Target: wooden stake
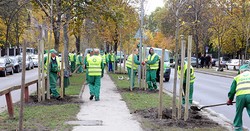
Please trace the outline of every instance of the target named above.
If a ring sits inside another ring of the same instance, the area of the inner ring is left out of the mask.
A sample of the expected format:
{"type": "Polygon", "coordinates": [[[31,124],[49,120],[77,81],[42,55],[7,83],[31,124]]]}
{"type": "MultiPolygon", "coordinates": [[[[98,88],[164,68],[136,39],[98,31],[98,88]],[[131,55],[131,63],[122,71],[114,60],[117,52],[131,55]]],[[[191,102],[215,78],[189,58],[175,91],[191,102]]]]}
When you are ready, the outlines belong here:
{"type": "Polygon", "coordinates": [[[10,120],[11,119],[15,118],[14,117],[14,108],[13,110],[14,107],[13,106],[11,92],[10,92],[6,94],[5,93],[7,107],[8,112],[10,120]]]}
{"type": "Polygon", "coordinates": [[[47,99],[50,99],[50,80],[49,76],[50,72],[50,62],[51,58],[50,53],[50,44],[52,44],[52,39],[53,25],[53,15],[54,17],[53,12],[53,0],[51,0],[51,8],[50,12],[51,10],[50,14],[51,16],[50,20],[51,18],[50,29],[50,35],[48,45],[48,53],[47,60],[48,58],[47,71],[47,90],[46,95],[47,93],[47,99]]]}
{"type": "MultiPolygon", "coordinates": [[[[144,82],[143,80],[145,87],[144,85],[144,90],[147,90],[146,75],[146,66],[147,65],[143,66],[144,72],[143,76],[144,74],[144,82]]],[[[147,52],[146,54],[146,49],[147,47],[145,43],[143,46],[143,51],[144,49],[143,53],[144,52],[143,56],[144,54],[144,59],[146,59],[147,55],[146,57],[147,52]]]]}
{"type": "Polygon", "coordinates": [[[188,36],[188,60],[187,67],[186,82],[186,89],[185,96],[186,94],[185,99],[185,109],[184,120],[187,121],[189,113],[188,110],[189,112],[189,98],[190,82],[190,72],[191,58],[192,42],[192,36],[190,36],[192,35],[188,36]]]}
{"type": "Polygon", "coordinates": [[[124,59],[123,63],[124,61],[123,66],[123,70],[125,74],[126,72],[126,53],[124,51],[124,59]]]}
{"type": "Polygon", "coordinates": [[[38,102],[42,101],[41,100],[41,93],[42,95],[41,91],[42,93],[41,88],[41,68],[40,64],[41,60],[41,40],[39,40],[38,44],[37,48],[38,46],[38,64],[37,62],[38,66],[38,78],[37,87],[38,85],[37,92],[38,102]]]}
{"type": "Polygon", "coordinates": [[[133,84],[134,72],[134,68],[133,70],[134,66],[134,51],[132,54],[132,63],[130,75],[130,91],[134,90],[133,89],[133,84]]]}
{"type": "MultiPolygon", "coordinates": [[[[45,79],[44,64],[44,39],[42,39],[41,46],[42,49],[40,50],[42,51],[41,54],[42,61],[41,62],[41,66],[42,80],[42,92],[41,90],[42,96],[42,101],[46,100],[45,99],[45,90],[46,86],[45,83],[45,79]]],[[[40,62],[39,63],[40,65],[40,62]]]]}
{"type": "Polygon", "coordinates": [[[162,100],[163,84],[163,80],[164,74],[163,70],[164,68],[164,61],[165,49],[162,49],[161,62],[160,68],[161,66],[160,71],[160,81],[159,96],[159,103],[158,118],[161,119],[162,119],[162,113],[163,109],[162,100]]]}
{"type": "Polygon", "coordinates": [[[61,67],[60,80],[61,80],[60,83],[60,88],[61,86],[60,91],[60,95],[62,99],[64,96],[64,49],[62,50],[61,59],[61,67]]]}
{"type": "MultiPolygon", "coordinates": [[[[184,67],[183,69],[184,65],[185,51],[186,44],[184,38],[183,34],[181,37],[181,72],[180,77],[179,92],[179,96],[178,111],[178,118],[176,119],[181,119],[182,111],[181,113],[182,103],[182,95],[184,95],[183,92],[183,87],[184,71],[184,67]]],[[[177,63],[176,65],[178,65],[177,63]]]]}
{"type": "Polygon", "coordinates": [[[24,90],[25,86],[25,74],[26,68],[25,70],[26,64],[26,40],[25,40],[22,47],[23,51],[22,62],[23,60],[22,67],[22,71],[21,86],[21,91],[20,100],[20,104],[19,119],[19,131],[22,131],[23,129],[23,116],[24,100],[24,92],[25,88],[24,90]]]}

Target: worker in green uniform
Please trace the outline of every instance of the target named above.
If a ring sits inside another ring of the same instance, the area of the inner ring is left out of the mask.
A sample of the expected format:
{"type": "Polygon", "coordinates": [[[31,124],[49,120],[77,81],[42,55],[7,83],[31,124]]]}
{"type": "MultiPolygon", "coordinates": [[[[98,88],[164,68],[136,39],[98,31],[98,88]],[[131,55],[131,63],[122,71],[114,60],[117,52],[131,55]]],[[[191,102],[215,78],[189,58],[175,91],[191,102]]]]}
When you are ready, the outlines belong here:
{"type": "Polygon", "coordinates": [[[107,68],[109,64],[108,65],[109,61],[108,58],[109,54],[106,52],[105,52],[106,64],[107,68]]]}
{"type": "MultiPolygon", "coordinates": [[[[193,101],[193,95],[195,76],[193,67],[190,64],[190,80],[189,84],[190,82],[189,97],[189,101],[190,107],[193,101]]],[[[187,73],[187,62],[184,62],[184,70],[183,83],[182,81],[183,86],[182,101],[183,106],[185,103],[185,99],[186,85],[187,77],[186,79],[187,73]]],[[[178,67],[177,69],[179,79],[181,76],[181,60],[178,60],[178,67]]]]}
{"type": "Polygon", "coordinates": [[[83,73],[83,66],[82,68],[83,63],[82,56],[79,52],[76,58],[76,64],[78,69],[77,72],[78,73],[83,73]],[[80,68],[78,68],[78,67],[79,67],[80,68]]]}
{"type": "Polygon", "coordinates": [[[50,56],[48,56],[44,58],[45,60],[44,59],[45,65],[44,63],[45,69],[46,71],[49,71],[49,76],[50,88],[50,92],[52,96],[52,98],[60,99],[60,97],[59,93],[58,93],[56,88],[57,84],[57,79],[60,74],[60,61],[58,57],[56,55],[57,51],[55,49],[51,49],[50,52],[50,56]],[[49,70],[47,70],[48,63],[50,65],[49,70]],[[50,63],[49,61],[50,58],[50,63]]]}
{"type": "Polygon", "coordinates": [[[107,61],[106,56],[102,51],[101,54],[104,66],[105,68],[107,61]]]}
{"type": "Polygon", "coordinates": [[[142,63],[143,65],[146,64],[146,81],[148,85],[149,90],[151,91],[155,89],[155,90],[157,89],[156,78],[156,74],[157,70],[159,67],[159,57],[155,52],[154,54],[154,49],[152,48],[149,49],[149,54],[147,60],[146,58],[145,62],[142,63]]]}
{"type": "Polygon", "coordinates": [[[113,72],[114,70],[113,71],[114,65],[113,65],[115,61],[115,56],[113,52],[111,50],[108,57],[109,65],[108,71],[110,72],[113,72]]]}
{"type": "Polygon", "coordinates": [[[93,50],[91,50],[93,49],[89,50],[86,56],[85,55],[84,63],[86,71],[86,81],[88,84],[88,68],[87,61],[93,54],[93,50]]]}
{"type": "Polygon", "coordinates": [[[101,77],[103,77],[104,69],[104,65],[102,59],[103,58],[99,56],[99,49],[94,49],[94,55],[90,57],[87,61],[88,69],[88,80],[90,91],[90,98],[88,99],[92,100],[95,96],[95,101],[99,101],[100,99],[100,91],[101,81],[101,77]]]}
{"type": "Polygon", "coordinates": [[[70,60],[71,65],[70,63],[71,66],[71,72],[74,72],[76,67],[76,56],[74,52],[73,50],[73,52],[69,54],[70,60]]]}
{"type": "Polygon", "coordinates": [[[139,64],[140,66],[140,63],[137,58],[138,53],[138,49],[134,49],[133,52],[133,54],[130,54],[128,57],[127,62],[126,60],[126,65],[128,73],[128,76],[131,81],[132,79],[132,89],[134,86],[135,77],[137,70],[139,64]],[[131,77],[131,74],[132,69],[133,67],[133,73],[131,77]],[[132,64],[133,62],[133,66],[132,68],[132,64]]]}
{"type": "Polygon", "coordinates": [[[241,66],[239,70],[240,70],[240,74],[235,77],[231,85],[230,91],[228,94],[228,98],[227,105],[233,105],[234,96],[236,95],[236,113],[233,124],[234,124],[234,130],[237,131],[241,131],[243,130],[242,117],[243,110],[245,107],[250,118],[250,81],[250,69],[248,64],[245,64],[241,66]]]}

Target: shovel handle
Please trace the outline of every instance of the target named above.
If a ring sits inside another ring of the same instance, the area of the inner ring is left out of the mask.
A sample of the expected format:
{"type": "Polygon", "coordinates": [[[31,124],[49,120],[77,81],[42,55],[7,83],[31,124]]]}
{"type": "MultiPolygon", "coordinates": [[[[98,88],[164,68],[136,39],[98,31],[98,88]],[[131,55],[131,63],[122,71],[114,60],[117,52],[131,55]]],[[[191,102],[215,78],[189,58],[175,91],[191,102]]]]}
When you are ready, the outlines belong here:
{"type": "MultiPolygon", "coordinates": [[[[224,105],[227,105],[227,103],[220,103],[222,104],[217,104],[204,106],[199,109],[203,109],[208,107],[212,107],[224,105]]],[[[235,103],[237,102],[233,102],[231,103],[235,103]]]]}

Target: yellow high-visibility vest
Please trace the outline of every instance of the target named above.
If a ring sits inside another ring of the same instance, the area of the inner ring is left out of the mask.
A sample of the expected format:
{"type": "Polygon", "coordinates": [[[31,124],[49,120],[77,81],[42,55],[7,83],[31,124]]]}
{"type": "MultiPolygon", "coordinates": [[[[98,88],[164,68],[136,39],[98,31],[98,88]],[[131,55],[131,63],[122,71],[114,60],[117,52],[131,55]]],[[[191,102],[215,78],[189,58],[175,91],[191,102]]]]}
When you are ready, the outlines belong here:
{"type": "Polygon", "coordinates": [[[69,54],[70,58],[70,61],[73,62],[74,60],[74,58],[75,54],[71,53],[69,54]]]}
{"type": "Polygon", "coordinates": [[[129,54],[129,58],[128,56],[126,63],[126,67],[128,67],[132,69],[132,64],[133,62],[133,69],[135,69],[136,70],[138,66],[136,65],[135,64],[133,60],[132,62],[133,55],[132,53],[130,56],[129,54]]]}
{"type": "MultiPolygon", "coordinates": [[[[156,71],[159,67],[159,60],[157,60],[157,62],[155,64],[149,65],[150,69],[156,69],[156,71]]],[[[149,54],[147,59],[151,61],[154,59],[157,54],[155,52],[152,56],[150,55],[149,54]]]]}
{"type": "Polygon", "coordinates": [[[99,56],[95,56],[95,55],[91,57],[87,60],[88,64],[88,75],[91,76],[101,76],[102,72],[101,66],[102,60],[103,59],[99,56]]]}
{"type": "Polygon", "coordinates": [[[114,62],[115,60],[115,55],[114,54],[110,54],[111,56],[111,62],[114,62]]]}
{"type": "MultiPolygon", "coordinates": [[[[193,83],[195,79],[195,77],[194,70],[192,66],[190,66],[191,71],[190,78],[190,83],[193,83]]],[[[178,66],[177,72],[178,74],[179,79],[180,78],[181,72],[181,68],[182,67],[178,66]]],[[[184,75],[185,75],[185,71],[187,70],[187,64],[185,61],[184,68],[184,75]]],[[[184,76],[184,78],[185,80],[186,76],[184,76]]]]}
{"type": "Polygon", "coordinates": [[[243,73],[239,75],[234,78],[237,83],[236,92],[236,96],[248,94],[250,94],[250,72],[248,71],[247,71],[243,72],[243,73]]]}
{"type": "Polygon", "coordinates": [[[102,59],[104,64],[106,64],[106,58],[105,53],[103,56],[102,54],[102,59]]]}
{"type": "Polygon", "coordinates": [[[80,60],[79,59],[80,55],[77,55],[76,58],[76,64],[80,64],[80,60]]]}

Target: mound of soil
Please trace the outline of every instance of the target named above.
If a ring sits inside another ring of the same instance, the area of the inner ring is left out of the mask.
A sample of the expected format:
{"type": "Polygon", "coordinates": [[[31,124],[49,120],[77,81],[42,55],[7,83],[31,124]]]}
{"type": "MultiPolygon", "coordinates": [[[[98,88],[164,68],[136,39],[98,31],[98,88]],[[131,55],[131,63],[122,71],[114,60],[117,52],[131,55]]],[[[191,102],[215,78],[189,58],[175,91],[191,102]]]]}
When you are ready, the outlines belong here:
{"type": "Polygon", "coordinates": [[[158,116],[158,109],[156,108],[149,108],[151,109],[139,110],[135,111],[134,113],[138,114],[142,117],[149,120],[154,123],[161,126],[172,127],[188,128],[203,127],[201,128],[207,127],[211,127],[218,126],[218,123],[216,123],[196,111],[189,111],[189,119],[186,121],[185,122],[183,117],[184,115],[184,109],[182,112],[182,119],[180,120],[173,120],[172,117],[172,109],[164,109],[163,114],[163,119],[161,120],[157,118],[158,116]]]}
{"type": "Polygon", "coordinates": [[[154,93],[159,93],[159,90],[155,90],[151,91],[148,89],[144,90],[146,89],[142,88],[134,87],[132,91],[131,92],[129,87],[127,88],[118,88],[118,91],[121,92],[128,92],[141,93],[151,94],[154,93]]]}
{"type": "Polygon", "coordinates": [[[26,104],[31,106],[34,105],[60,105],[64,104],[77,103],[83,103],[83,101],[76,96],[63,96],[65,97],[59,100],[55,99],[56,98],[51,98],[51,99],[39,102],[38,101],[37,96],[30,96],[29,101],[30,102],[26,104]]]}

